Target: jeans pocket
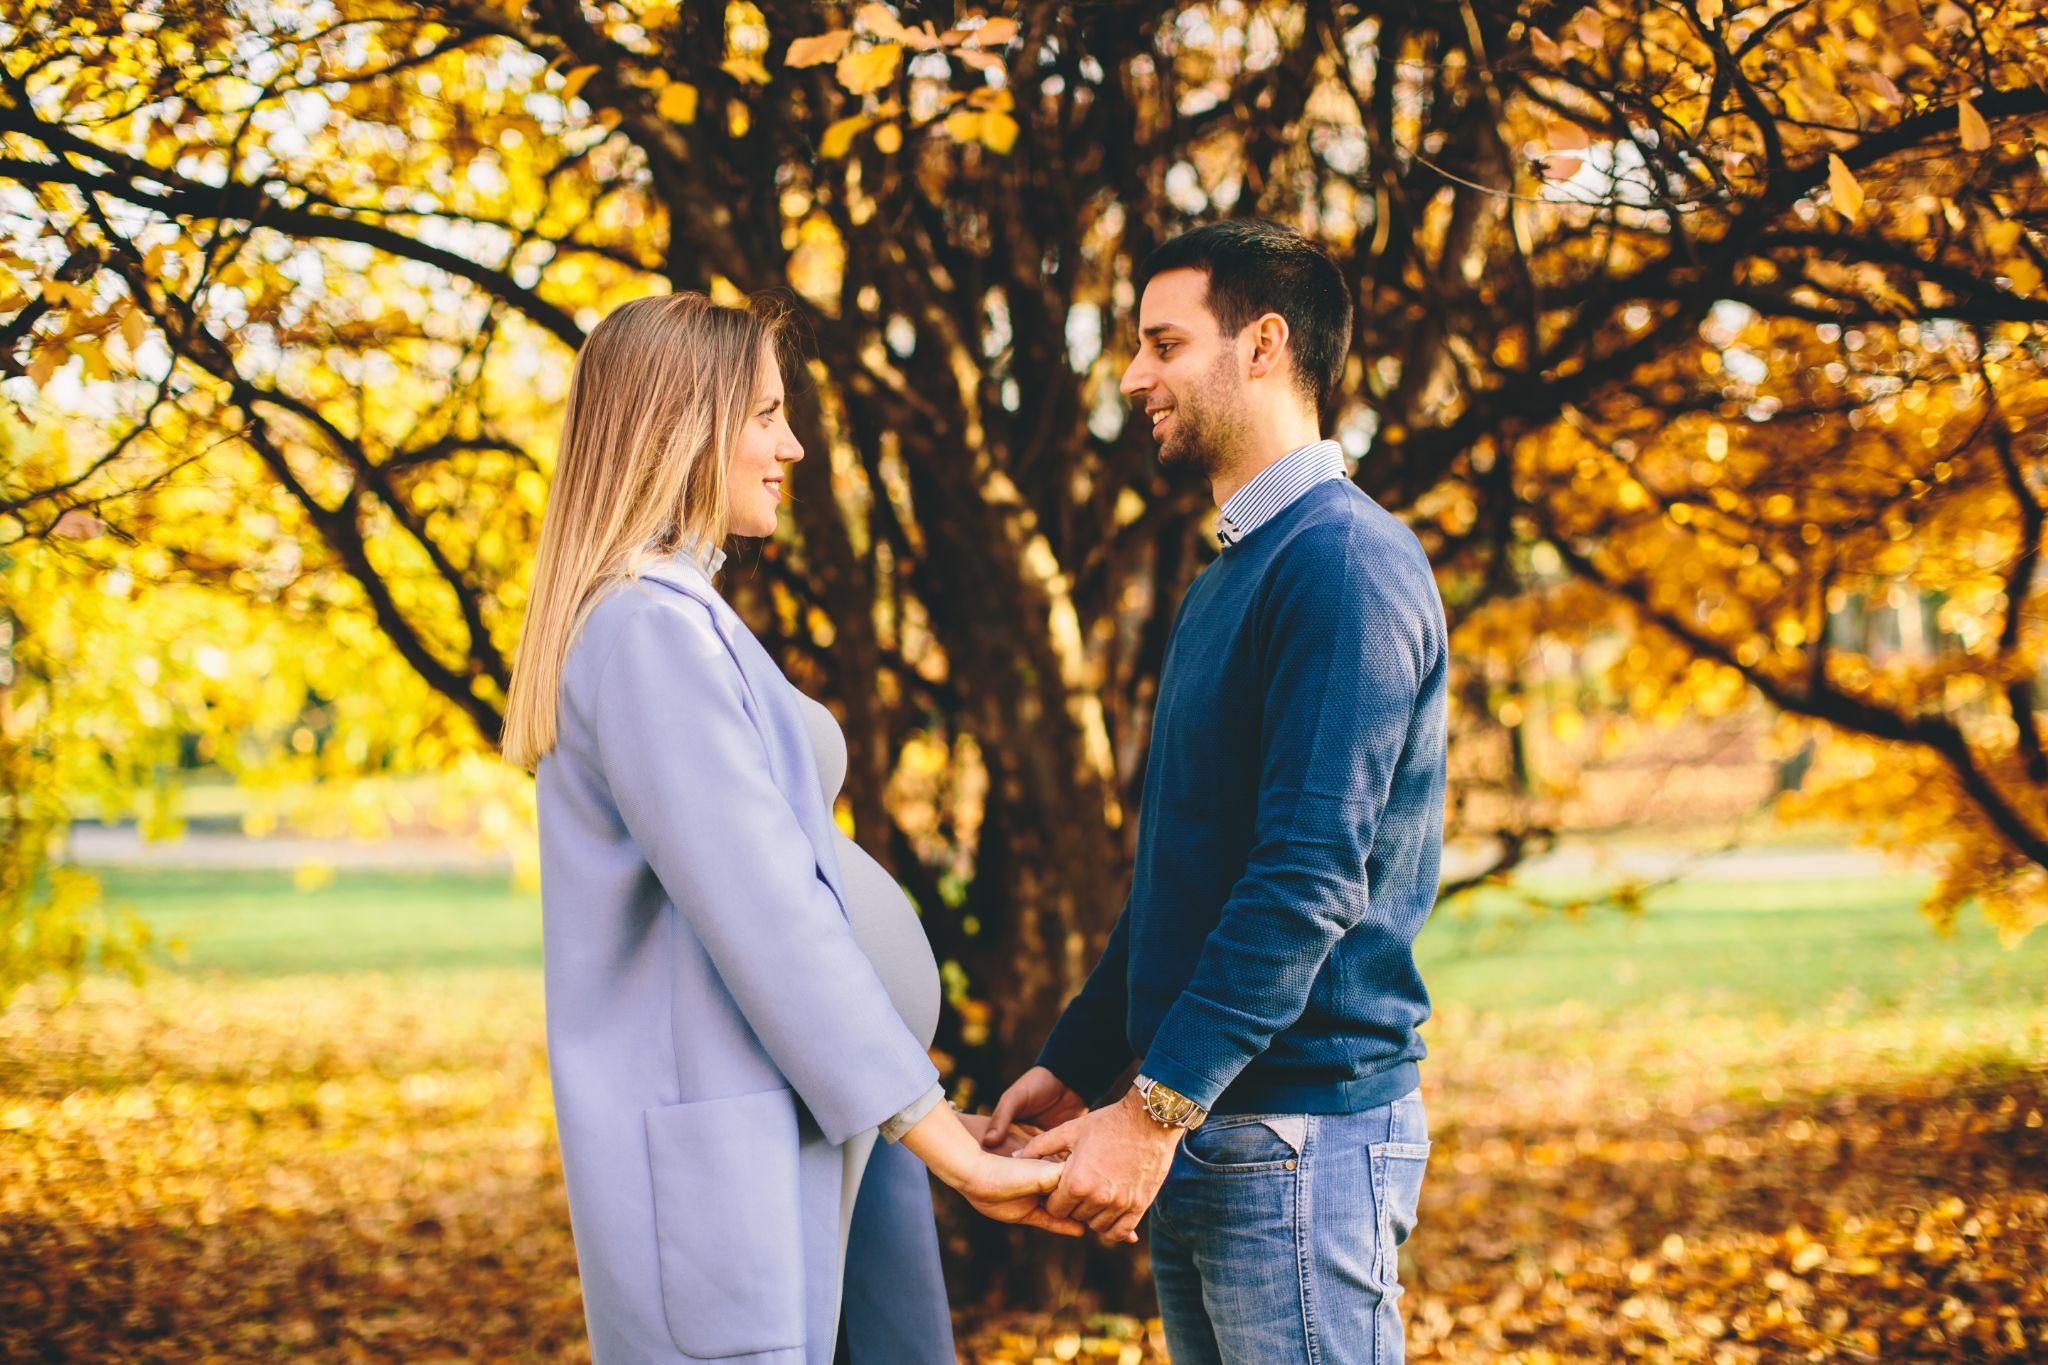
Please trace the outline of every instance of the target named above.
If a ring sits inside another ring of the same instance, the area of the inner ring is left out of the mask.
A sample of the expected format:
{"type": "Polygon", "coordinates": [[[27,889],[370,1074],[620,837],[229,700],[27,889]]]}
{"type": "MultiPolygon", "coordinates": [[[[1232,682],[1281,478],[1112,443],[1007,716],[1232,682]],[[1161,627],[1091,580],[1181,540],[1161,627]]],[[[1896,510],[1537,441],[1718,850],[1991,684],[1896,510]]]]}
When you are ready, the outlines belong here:
{"type": "Polygon", "coordinates": [[[786,1089],[651,1109],[644,1114],[653,1184],[654,1216],[664,1314],[676,1348],[695,1358],[712,1359],[804,1346],[805,1326],[796,1103],[793,1091],[786,1089]]]}
{"type": "Polygon", "coordinates": [[[1213,1173],[1246,1173],[1287,1169],[1299,1159],[1306,1124],[1301,1115],[1232,1115],[1220,1120],[1212,1119],[1183,1138],[1182,1150],[1193,1167],[1213,1173]]]}
{"type": "Polygon", "coordinates": [[[1381,1254],[1386,1263],[1387,1283],[1392,1284],[1395,1255],[1414,1229],[1425,1170],[1432,1144],[1425,1140],[1418,1142],[1387,1142],[1372,1144],[1368,1150],[1378,1221],[1381,1254]]]}

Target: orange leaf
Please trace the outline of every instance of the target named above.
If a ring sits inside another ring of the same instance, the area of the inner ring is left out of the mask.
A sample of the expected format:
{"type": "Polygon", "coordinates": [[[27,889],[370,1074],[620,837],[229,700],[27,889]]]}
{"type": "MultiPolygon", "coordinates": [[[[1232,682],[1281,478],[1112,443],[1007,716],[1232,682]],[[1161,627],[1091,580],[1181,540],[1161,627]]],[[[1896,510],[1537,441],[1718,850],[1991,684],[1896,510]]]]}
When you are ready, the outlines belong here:
{"type": "Polygon", "coordinates": [[[1846,216],[1852,219],[1858,216],[1864,201],[1864,191],[1841,157],[1831,154],[1829,161],[1829,185],[1834,206],[1846,216]]]}
{"type": "Polygon", "coordinates": [[[876,37],[891,41],[903,41],[908,31],[885,5],[878,3],[869,3],[861,6],[855,16],[855,24],[876,37]]]}
{"type": "Polygon", "coordinates": [[[1966,96],[1958,104],[1959,126],[1962,145],[1965,150],[1981,152],[1989,149],[1991,142],[1988,124],[1966,96]]]}
{"type": "Polygon", "coordinates": [[[870,93],[892,82],[901,68],[903,48],[896,43],[884,43],[845,56],[837,65],[836,73],[840,82],[850,93],[858,95],[870,93]]]}
{"type": "Polygon", "coordinates": [[[835,62],[844,55],[853,35],[850,29],[795,39],[791,44],[785,59],[786,66],[801,68],[835,62]]]}
{"type": "Polygon", "coordinates": [[[687,124],[695,122],[699,103],[699,92],[695,86],[685,82],[673,82],[663,88],[657,103],[657,110],[661,117],[674,122],[687,124]]]}
{"type": "Polygon", "coordinates": [[[567,73],[559,97],[565,104],[577,98],[584,85],[599,69],[597,65],[591,64],[574,68],[567,73]]]}
{"type": "Polygon", "coordinates": [[[968,46],[989,48],[1005,46],[1016,38],[1017,26],[1015,19],[1003,17],[990,19],[968,35],[965,41],[968,46]]]}

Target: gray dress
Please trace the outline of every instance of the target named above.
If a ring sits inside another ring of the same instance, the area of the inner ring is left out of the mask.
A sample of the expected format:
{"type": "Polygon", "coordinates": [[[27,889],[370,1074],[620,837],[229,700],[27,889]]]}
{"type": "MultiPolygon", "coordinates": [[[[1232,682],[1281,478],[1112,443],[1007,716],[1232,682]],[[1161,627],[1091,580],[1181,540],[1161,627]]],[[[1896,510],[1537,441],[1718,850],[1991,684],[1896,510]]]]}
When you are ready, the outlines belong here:
{"type": "MultiPolygon", "coordinates": [[[[914,907],[888,872],[853,841],[835,828],[834,837],[846,908],[855,940],[874,967],[895,1008],[914,1037],[927,1049],[934,1039],[940,1011],[941,983],[936,961],[914,907]]],[[[827,707],[799,694],[804,722],[811,738],[824,797],[829,809],[838,796],[848,766],[844,733],[827,707]]],[[[840,1259],[842,1267],[861,1180],[878,1136],[872,1129],[856,1136],[844,1145],[845,1170],[839,1219],[840,1259]]]]}

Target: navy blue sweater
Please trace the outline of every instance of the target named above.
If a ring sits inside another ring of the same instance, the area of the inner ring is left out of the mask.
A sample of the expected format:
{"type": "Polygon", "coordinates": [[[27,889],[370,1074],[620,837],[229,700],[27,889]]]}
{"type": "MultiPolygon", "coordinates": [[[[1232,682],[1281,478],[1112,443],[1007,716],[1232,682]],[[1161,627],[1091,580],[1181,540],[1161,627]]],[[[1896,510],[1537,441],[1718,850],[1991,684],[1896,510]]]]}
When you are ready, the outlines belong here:
{"type": "Polygon", "coordinates": [[[1098,965],[1053,1029],[1039,1062],[1092,1100],[1136,1057],[1143,1072],[1217,1112],[1357,1112],[1394,1100],[1416,1085],[1428,1002],[1411,946],[1437,895],[1446,764],[1446,624],[1430,564],[1412,532],[1347,480],[1317,484],[1210,564],[1191,586],[1174,623],[1156,706],[1133,887],[1098,965]]]}

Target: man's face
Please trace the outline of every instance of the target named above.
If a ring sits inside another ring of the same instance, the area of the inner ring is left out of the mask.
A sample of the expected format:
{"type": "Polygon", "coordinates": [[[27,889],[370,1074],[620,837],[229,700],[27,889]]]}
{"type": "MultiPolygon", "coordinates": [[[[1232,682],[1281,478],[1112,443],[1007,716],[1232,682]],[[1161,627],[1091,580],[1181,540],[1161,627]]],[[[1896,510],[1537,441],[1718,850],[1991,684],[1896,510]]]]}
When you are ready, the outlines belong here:
{"type": "Polygon", "coordinates": [[[1191,466],[1206,474],[1213,474],[1235,449],[1245,424],[1244,383],[1236,337],[1225,336],[1207,303],[1208,276],[1192,268],[1163,272],[1148,283],[1140,304],[1140,346],[1121,379],[1120,390],[1141,407],[1150,424],[1163,466],[1191,466]]]}

